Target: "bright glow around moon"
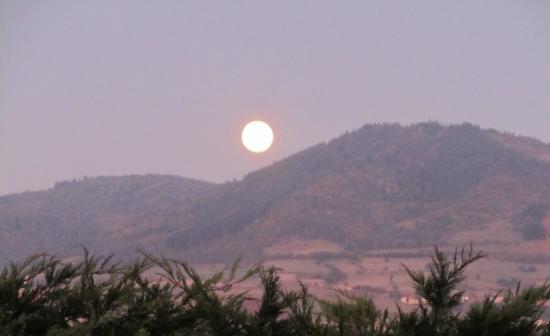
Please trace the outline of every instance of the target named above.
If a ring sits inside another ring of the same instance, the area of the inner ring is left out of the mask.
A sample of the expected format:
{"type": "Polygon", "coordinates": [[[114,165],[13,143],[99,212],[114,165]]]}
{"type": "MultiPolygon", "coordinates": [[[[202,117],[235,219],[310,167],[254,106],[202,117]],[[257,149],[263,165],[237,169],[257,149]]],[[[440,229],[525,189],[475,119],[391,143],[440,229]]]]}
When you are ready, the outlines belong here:
{"type": "Polygon", "coordinates": [[[265,151],[270,148],[273,141],[273,132],[270,126],[266,123],[262,121],[252,121],[247,124],[244,128],[241,136],[243,145],[249,150],[256,153],[260,153],[265,151]]]}

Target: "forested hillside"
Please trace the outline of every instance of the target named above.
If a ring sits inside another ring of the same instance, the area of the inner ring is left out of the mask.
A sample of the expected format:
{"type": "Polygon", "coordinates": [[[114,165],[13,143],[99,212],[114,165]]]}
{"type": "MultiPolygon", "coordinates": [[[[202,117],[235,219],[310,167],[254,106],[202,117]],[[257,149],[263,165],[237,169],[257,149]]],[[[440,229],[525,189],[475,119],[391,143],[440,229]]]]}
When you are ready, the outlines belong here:
{"type": "Polygon", "coordinates": [[[550,146],[536,140],[479,128],[469,124],[446,126],[435,123],[424,123],[405,127],[397,124],[368,125],[326,143],[319,144],[250,174],[235,182],[215,184],[168,176],[102,177],[59,183],[51,190],[0,197],[1,254],[6,259],[44,250],[70,255],[83,244],[97,251],[116,252],[124,256],[139,248],[183,255],[192,259],[223,257],[231,259],[242,252],[259,257],[266,247],[296,238],[305,240],[320,239],[336,243],[348,252],[377,248],[426,246],[438,243],[469,241],[500,243],[545,239],[550,209],[550,146]],[[507,235],[485,234],[496,226],[507,235]]]}
{"type": "Polygon", "coordinates": [[[0,251],[3,261],[30,253],[49,250],[67,256],[80,252],[82,246],[91,246],[103,251],[132,252],[137,248],[147,246],[161,239],[160,233],[168,230],[196,199],[213,188],[213,184],[172,176],[147,175],[137,176],[86,178],[76,181],[60,182],[47,191],[31,192],[0,197],[0,225],[2,232],[0,239],[0,251]]]}

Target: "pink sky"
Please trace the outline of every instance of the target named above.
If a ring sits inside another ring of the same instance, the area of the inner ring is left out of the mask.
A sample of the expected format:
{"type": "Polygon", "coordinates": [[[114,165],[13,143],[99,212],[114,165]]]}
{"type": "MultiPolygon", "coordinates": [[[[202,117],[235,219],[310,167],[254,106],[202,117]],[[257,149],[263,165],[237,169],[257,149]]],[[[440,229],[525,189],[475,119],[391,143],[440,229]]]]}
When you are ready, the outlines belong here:
{"type": "Polygon", "coordinates": [[[58,181],[85,176],[152,173],[167,173],[219,182],[241,177],[247,172],[370,122],[413,122],[436,120],[448,123],[466,121],[550,141],[550,1],[509,2],[495,1],[415,2],[405,1],[351,2],[318,1],[228,2],[187,1],[0,1],[0,194],[46,188],[58,181]],[[260,118],[272,123],[276,139],[272,150],[259,156],[246,152],[240,144],[240,130],[247,120],[260,118]]]}

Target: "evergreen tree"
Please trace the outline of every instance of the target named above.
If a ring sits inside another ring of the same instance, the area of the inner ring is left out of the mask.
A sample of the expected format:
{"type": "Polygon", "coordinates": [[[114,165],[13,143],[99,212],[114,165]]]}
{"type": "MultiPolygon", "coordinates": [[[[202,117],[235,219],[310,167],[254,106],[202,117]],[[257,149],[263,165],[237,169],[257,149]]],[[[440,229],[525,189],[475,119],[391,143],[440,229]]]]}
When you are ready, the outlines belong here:
{"type": "Polygon", "coordinates": [[[113,261],[113,257],[98,257],[85,250],[82,261],[77,263],[65,262],[54,256],[44,255],[31,256],[20,264],[12,263],[0,271],[0,335],[108,336],[112,335],[139,336],[280,336],[441,336],[550,336],[550,324],[541,321],[544,305],[550,299],[550,284],[507,290],[501,303],[496,302],[497,294],[488,294],[483,301],[472,305],[463,314],[458,311],[464,293],[462,286],[467,266],[485,256],[470,249],[456,250],[450,257],[436,248],[427,272],[405,269],[420,300],[417,308],[407,313],[399,309],[393,316],[386,310],[380,311],[370,298],[339,291],[337,300],[317,300],[302,283],[294,290],[282,289],[277,269],[255,265],[244,271],[239,271],[238,261],[226,272],[217,272],[209,277],[202,277],[187,263],[144,253],[141,257],[126,265],[113,261]],[[257,276],[264,291],[260,299],[254,299],[238,289],[238,284],[257,276]],[[259,307],[254,311],[245,310],[245,302],[256,300],[259,307]],[[154,281],[144,275],[155,268],[161,278],[154,281]]]}

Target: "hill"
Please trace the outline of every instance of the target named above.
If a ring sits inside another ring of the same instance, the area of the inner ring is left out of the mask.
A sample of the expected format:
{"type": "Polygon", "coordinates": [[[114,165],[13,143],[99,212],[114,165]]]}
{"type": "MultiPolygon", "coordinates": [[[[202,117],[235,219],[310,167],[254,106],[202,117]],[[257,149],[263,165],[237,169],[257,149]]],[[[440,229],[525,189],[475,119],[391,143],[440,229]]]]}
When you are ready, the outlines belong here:
{"type": "Polygon", "coordinates": [[[170,218],[176,219],[190,207],[193,201],[213,188],[214,184],[173,176],[148,175],[144,176],[100,177],[55,183],[54,187],[46,191],[30,192],[0,197],[0,226],[2,233],[0,240],[0,252],[4,261],[33,253],[47,251],[65,256],[77,255],[83,246],[99,251],[115,251],[124,255],[141,247],[146,248],[153,244],[157,244],[171,223],[170,218]]]}
{"type": "Polygon", "coordinates": [[[221,256],[232,258],[241,253],[258,257],[269,255],[299,253],[293,242],[316,242],[323,246],[310,251],[350,254],[371,249],[412,247],[473,241],[480,244],[507,244],[546,239],[546,226],[550,226],[550,145],[532,139],[480,128],[469,124],[445,126],[435,123],[423,123],[405,127],[397,124],[368,125],[330,141],[312,147],[250,174],[235,182],[214,184],[170,176],[103,177],[59,183],[51,190],[0,197],[0,251],[4,258],[20,257],[34,251],[47,250],[71,256],[82,244],[94,250],[129,255],[137,248],[181,254],[191,259],[207,259],[221,256]]]}

